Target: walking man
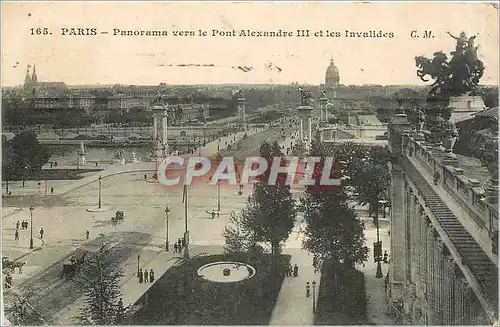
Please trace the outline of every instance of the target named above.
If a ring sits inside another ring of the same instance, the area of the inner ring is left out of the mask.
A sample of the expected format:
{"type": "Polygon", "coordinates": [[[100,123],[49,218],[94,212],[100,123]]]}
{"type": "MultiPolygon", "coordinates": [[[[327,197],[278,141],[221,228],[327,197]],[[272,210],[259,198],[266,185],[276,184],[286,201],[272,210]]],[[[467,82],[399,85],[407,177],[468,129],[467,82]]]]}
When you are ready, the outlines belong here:
{"type": "Polygon", "coordinates": [[[293,269],[293,273],[294,277],[297,277],[298,275],[298,266],[299,265],[295,264],[293,269]]]}
{"type": "Polygon", "coordinates": [[[44,232],[44,230],[42,226],[40,229],[40,233],[39,231],[40,235],[40,239],[43,240],[44,232]]]}
{"type": "Polygon", "coordinates": [[[179,238],[177,242],[178,247],[179,251],[182,249],[182,242],[180,238],[179,238]]]}
{"type": "Polygon", "coordinates": [[[20,222],[18,221],[17,220],[16,226],[16,230],[18,230],[20,226],[20,222]]]}
{"type": "Polygon", "coordinates": [[[15,240],[19,240],[19,231],[20,230],[16,229],[15,234],[15,240]]]}
{"type": "Polygon", "coordinates": [[[149,279],[150,283],[153,283],[155,279],[155,275],[153,270],[151,267],[149,274],[149,279]]]}
{"type": "Polygon", "coordinates": [[[144,283],[148,283],[149,275],[147,269],[145,269],[144,274],[144,283]]]}
{"type": "Polygon", "coordinates": [[[388,255],[387,251],[384,251],[383,257],[383,261],[384,263],[388,263],[388,255]]]}
{"type": "Polygon", "coordinates": [[[89,232],[87,229],[86,234],[86,238],[88,241],[89,237],[89,232]]]}
{"type": "Polygon", "coordinates": [[[306,292],[306,296],[307,298],[310,297],[310,283],[308,282],[306,282],[306,287],[305,285],[306,292]]]}
{"type": "Polygon", "coordinates": [[[174,253],[177,253],[178,247],[177,243],[174,243],[174,253]]]}
{"type": "Polygon", "coordinates": [[[143,274],[142,267],[139,271],[139,276],[138,280],[139,278],[139,283],[143,283],[143,274]]]}

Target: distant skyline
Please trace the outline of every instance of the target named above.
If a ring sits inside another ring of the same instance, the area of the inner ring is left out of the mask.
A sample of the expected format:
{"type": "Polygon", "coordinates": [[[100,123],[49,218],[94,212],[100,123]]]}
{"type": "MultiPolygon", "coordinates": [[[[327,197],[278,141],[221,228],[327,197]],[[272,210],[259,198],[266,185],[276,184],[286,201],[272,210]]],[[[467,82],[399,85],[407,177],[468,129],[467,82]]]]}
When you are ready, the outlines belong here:
{"type": "Polygon", "coordinates": [[[340,83],[347,85],[377,84],[384,85],[426,85],[416,75],[415,56],[424,55],[431,58],[434,52],[442,50],[449,55],[456,43],[446,31],[458,36],[463,29],[469,36],[476,34],[479,56],[486,68],[481,84],[498,86],[498,22],[497,9],[486,3],[205,3],[182,3],[58,2],[3,2],[2,7],[2,86],[15,86],[23,83],[27,65],[35,64],[39,82],[61,81],[69,85],[110,84],[141,85],[156,85],[163,83],[175,85],[228,84],[289,84],[294,82],[316,85],[324,83],[325,72],[332,57],[340,72],[340,83]],[[122,30],[158,30],[171,32],[175,30],[207,30],[210,36],[212,29],[227,32],[233,30],[290,31],[295,34],[297,29],[309,29],[311,37],[284,37],[268,38],[258,37],[112,36],[114,28],[122,30]],[[97,28],[97,36],[61,36],[61,29],[71,27],[97,28]],[[393,38],[345,38],[346,31],[357,32],[394,33],[393,38]],[[312,33],[326,30],[340,33],[340,37],[315,37],[312,33]],[[30,35],[30,28],[47,27],[52,35],[30,35]],[[423,38],[424,31],[432,31],[433,38],[423,38]],[[253,68],[246,72],[237,66],[253,68]],[[414,29],[419,38],[410,37],[414,29]],[[176,65],[200,65],[180,67],[176,65]]]}

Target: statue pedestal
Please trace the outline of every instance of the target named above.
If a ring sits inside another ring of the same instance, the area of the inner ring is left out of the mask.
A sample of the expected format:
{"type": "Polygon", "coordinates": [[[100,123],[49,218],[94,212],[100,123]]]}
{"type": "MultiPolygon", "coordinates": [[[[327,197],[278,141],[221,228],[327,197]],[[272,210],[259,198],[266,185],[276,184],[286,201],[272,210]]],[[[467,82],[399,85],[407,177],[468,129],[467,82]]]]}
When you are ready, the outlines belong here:
{"type": "Polygon", "coordinates": [[[471,118],[472,114],[476,113],[485,109],[485,105],[481,96],[472,96],[464,95],[462,96],[450,97],[448,108],[451,112],[451,120],[455,122],[459,122],[471,118]]]}

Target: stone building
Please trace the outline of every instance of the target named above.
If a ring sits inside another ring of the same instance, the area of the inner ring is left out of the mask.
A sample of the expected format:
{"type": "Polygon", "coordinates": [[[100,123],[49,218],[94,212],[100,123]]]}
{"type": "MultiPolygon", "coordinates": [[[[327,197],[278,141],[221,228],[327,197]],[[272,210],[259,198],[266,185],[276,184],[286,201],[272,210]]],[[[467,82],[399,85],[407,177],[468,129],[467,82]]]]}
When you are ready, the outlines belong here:
{"type": "Polygon", "coordinates": [[[335,87],[339,85],[340,81],[339,71],[334,62],[331,58],[330,64],[326,71],[325,78],[325,85],[327,88],[331,87],[335,87]]]}
{"type": "MultiPolygon", "coordinates": [[[[386,294],[391,310],[401,318],[402,323],[420,325],[496,325],[498,317],[498,261],[497,254],[498,232],[498,156],[492,155],[487,163],[488,169],[475,166],[474,170],[450,154],[445,154],[441,148],[425,142],[423,137],[408,121],[405,113],[397,113],[389,125],[389,147],[393,157],[390,164],[391,176],[391,263],[386,278],[386,294]],[[478,179],[480,169],[487,177],[482,184],[478,179]]],[[[497,145],[497,127],[491,130],[497,145]]]]}

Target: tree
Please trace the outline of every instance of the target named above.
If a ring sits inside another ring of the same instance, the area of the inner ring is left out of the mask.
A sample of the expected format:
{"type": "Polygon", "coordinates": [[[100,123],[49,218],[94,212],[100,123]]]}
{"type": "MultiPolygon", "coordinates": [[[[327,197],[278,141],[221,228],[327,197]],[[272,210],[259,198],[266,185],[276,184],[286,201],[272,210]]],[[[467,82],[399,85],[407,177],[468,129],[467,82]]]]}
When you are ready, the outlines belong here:
{"type": "Polygon", "coordinates": [[[33,174],[40,173],[42,167],[48,160],[50,156],[45,147],[41,145],[33,132],[26,131],[18,134],[12,139],[9,141],[3,142],[3,149],[6,153],[6,162],[2,163],[5,175],[4,176],[4,180],[17,180],[21,179],[24,181],[29,175],[33,174]]]}
{"type": "Polygon", "coordinates": [[[319,185],[325,159],[327,155],[324,146],[318,142],[313,142],[310,155],[322,158],[320,162],[315,165],[312,178],[316,181],[316,185],[308,185],[304,195],[301,199],[301,208],[304,213],[304,218],[307,224],[303,246],[307,250],[314,254],[316,258],[316,265],[321,266],[325,261],[334,264],[342,263],[350,267],[366,262],[369,249],[364,245],[365,239],[363,231],[364,226],[348,203],[348,198],[343,189],[336,187],[326,187],[319,185]]]}
{"type": "Polygon", "coordinates": [[[278,181],[275,185],[269,185],[268,178],[273,156],[281,157],[282,155],[278,142],[271,144],[264,142],[261,146],[261,156],[269,162],[268,170],[255,181],[252,194],[248,199],[246,207],[242,210],[238,217],[233,219],[235,227],[228,227],[225,232],[226,242],[228,249],[234,248],[251,249],[256,250],[258,242],[264,242],[270,244],[272,256],[276,264],[276,255],[280,253],[281,245],[288,238],[295,224],[296,215],[295,200],[293,199],[289,185],[284,185],[285,176],[279,176],[278,181]]]}
{"type": "Polygon", "coordinates": [[[103,242],[97,253],[90,253],[86,256],[86,260],[82,267],[77,280],[82,286],[84,290],[85,298],[84,302],[80,308],[80,313],[75,318],[79,323],[97,325],[110,325],[118,323],[118,305],[119,299],[122,293],[119,283],[120,279],[123,275],[122,270],[118,268],[116,263],[111,258],[111,249],[109,244],[103,242]]]}

